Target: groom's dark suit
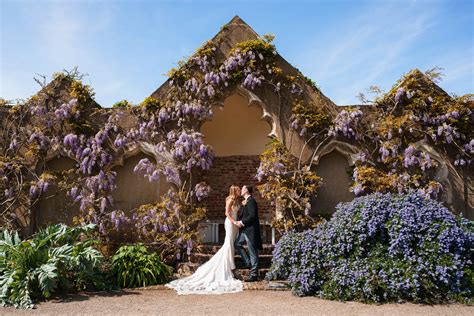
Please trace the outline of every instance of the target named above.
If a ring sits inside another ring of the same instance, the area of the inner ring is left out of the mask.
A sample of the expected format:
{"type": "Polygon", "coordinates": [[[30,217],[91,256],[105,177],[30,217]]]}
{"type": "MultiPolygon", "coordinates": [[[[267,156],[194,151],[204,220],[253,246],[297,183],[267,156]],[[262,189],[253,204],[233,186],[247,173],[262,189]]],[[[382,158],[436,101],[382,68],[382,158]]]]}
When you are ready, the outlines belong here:
{"type": "Polygon", "coordinates": [[[240,253],[244,262],[244,264],[251,267],[250,274],[250,278],[257,278],[258,260],[258,250],[263,250],[258,213],[258,206],[253,196],[249,196],[247,199],[246,205],[241,206],[240,213],[237,220],[242,222],[244,226],[240,230],[239,234],[235,241],[235,247],[240,253]],[[247,245],[249,253],[248,255],[242,246],[246,243],[247,245]],[[250,263],[249,260],[249,254],[250,256],[250,263]]]}

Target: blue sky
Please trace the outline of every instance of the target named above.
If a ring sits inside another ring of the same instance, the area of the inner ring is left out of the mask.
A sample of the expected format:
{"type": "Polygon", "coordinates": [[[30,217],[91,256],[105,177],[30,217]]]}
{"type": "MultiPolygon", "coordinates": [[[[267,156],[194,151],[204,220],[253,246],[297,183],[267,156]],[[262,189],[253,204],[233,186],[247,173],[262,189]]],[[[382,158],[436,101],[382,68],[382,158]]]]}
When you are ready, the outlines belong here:
{"type": "Polygon", "coordinates": [[[94,88],[97,102],[105,107],[125,98],[137,104],[166,80],[165,73],[181,59],[189,55],[204,42],[214,36],[234,15],[238,15],[260,34],[271,33],[276,35],[275,44],[280,54],[318,84],[324,94],[339,105],[360,103],[355,96],[371,85],[378,85],[387,91],[402,74],[413,68],[424,70],[437,66],[443,67],[445,76],[439,85],[449,93],[460,95],[474,92],[474,0],[428,1],[382,1],[143,1],[22,1],[0,0],[0,67],[0,96],[7,99],[26,98],[37,92],[39,87],[33,79],[36,73],[50,76],[54,72],[78,66],[80,71],[89,75],[83,80],[94,88]]]}

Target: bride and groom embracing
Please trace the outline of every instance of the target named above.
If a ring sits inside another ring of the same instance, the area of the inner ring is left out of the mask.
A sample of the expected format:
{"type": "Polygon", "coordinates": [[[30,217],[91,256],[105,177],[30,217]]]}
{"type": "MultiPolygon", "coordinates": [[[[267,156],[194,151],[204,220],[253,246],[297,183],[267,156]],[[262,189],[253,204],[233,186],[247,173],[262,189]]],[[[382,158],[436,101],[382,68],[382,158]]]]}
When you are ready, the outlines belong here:
{"type": "Polygon", "coordinates": [[[175,289],[178,294],[217,294],[238,292],[243,290],[243,285],[241,281],[234,278],[232,271],[236,268],[234,260],[234,249],[236,248],[239,252],[246,268],[250,268],[250,277],[245,281],[250,282],[257,281],[258,263],[258,250],[263,250],[261,237],[257,203],[252,195],[253,188],[249,185],[244,185],[241,190],[238,186],[232,185],[229,189],[229,194],[226,199],[225,210],[225,239],[223,245],[215,255],[208,261],[197,269],[193,275],[170,282],[165,286],[175,289]],[[247,245],[248,253],[242,246],[247,245]],[[241,197],[244,201],[240,202],[241,197]]]}

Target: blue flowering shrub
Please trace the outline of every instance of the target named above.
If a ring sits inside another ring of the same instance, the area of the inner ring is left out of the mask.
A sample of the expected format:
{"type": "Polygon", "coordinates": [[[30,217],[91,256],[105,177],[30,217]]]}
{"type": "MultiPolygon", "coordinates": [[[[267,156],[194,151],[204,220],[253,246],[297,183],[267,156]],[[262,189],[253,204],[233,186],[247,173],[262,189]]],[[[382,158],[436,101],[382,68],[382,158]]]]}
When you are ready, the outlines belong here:
{"type": "Polygon", "coordinates": [[[287,279],[296,295],[313,295],[336,300],[354,300],[367,302],[406,301],[427,302],[472,301],[473,269],[472,261],[474,234],[472,223],[451,213],[439,202],[426,198],[415,192],[402,195],[375,193],[357,198],[350,202],[338,204],[333,217],[316,228],[299,233],[289,232],[280,239],[274,251],[271,269],[267,275],[266,279],[287,279]]]}

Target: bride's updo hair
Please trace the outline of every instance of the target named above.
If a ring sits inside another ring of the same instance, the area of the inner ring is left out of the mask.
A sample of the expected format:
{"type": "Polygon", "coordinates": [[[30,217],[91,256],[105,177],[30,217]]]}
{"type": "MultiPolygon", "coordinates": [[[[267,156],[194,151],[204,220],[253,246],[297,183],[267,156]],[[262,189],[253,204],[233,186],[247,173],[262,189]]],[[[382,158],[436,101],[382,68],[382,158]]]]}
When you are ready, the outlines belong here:
{"type": "Polygon", "coordinates": [[[231,200],[231,207],[235,205],[239,196],[239,190],[240,190],[239,186],[233,185],[232,184],[229,188],[229,194],[226,199],[227,200],[231,200]]]}

